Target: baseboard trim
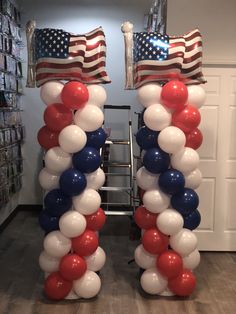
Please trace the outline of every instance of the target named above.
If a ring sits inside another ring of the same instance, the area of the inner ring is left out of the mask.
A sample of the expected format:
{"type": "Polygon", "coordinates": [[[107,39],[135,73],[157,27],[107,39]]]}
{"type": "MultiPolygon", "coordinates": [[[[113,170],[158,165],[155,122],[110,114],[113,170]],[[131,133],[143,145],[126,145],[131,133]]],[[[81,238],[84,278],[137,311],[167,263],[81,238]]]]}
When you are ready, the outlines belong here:
{"type": "Polygon", "coordinates": [[[42,205],[36,204],[20,204],[22,205],[18,205],[12,212],[4,221],[0,226],[0,233],[4,230],[13,219],[19,211],[31,211],[40,213],[40,212],[42,209],[42,205]]]}
{"type": "Polygon", "coordinates": [[[17,208],[18,210],[23,211],[35,211],[40,212],[42,209],[42,205],[38,204],[20,204],[22,205],[18,205],[17,208]]]}
{"type": "Polygon", "coordinates": [[[2,232],[13,219],[16,215],[19,210],[18,207],[18,205],[15,210],[13,210],[9,216],[4,220],[0,226],[0,233],[2,232]]]}

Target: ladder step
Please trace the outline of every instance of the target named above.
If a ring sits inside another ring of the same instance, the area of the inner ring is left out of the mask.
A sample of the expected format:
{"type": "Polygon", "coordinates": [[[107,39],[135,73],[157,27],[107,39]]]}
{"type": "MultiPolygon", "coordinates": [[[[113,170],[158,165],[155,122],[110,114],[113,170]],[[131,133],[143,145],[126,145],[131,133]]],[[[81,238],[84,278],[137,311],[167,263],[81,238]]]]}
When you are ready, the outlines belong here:
{"type": "Polygon", "coordinates": [[[104,166],[113,167],[126,167],[130,168],[131,166],[131,164],[129,163],[118,161],[104,161],[102,162],[104,166]]]}
{"type": "Polygon", "coordinates": [[[104,214],[109,215],[115,215],[120,216],[124,215],[131,216],[133,215],[133,212],[131,211],[108,211],[110,210],[104,212],[106,213],[104,214]]]}
{"type": "Polygon", "coordinates": [[[105,173],[106,176],[123,176],[130,177],[130,174],[120,173],[105,173]]]}
{"type": "Polygon", "coordinates": [[[133,189],[130,187],[113,187],[103,186],[105,187],[101,187],[100,190],[103,191],[130,191],[133,189]]]}
{"type": "Polygon", "coordinates": [[[110,144],[125,145],[129,145],[130,143],[131,142],[127,139],[128,140],[124,139],[107,139],[105,143],[106,144],[110,144]]]}
{"type": "Polygon", "coordinates": [[[122,207],[130,208],[130,203],[125,202],[121,203],[117,202],[103,202],[100,204],[105,205],[115,206],[116,208],[119,207],[124,206],[122,207]]]}
{"type": "Polygon", "coordinates": [[[131,108],[131,106],[129,105],[104,105],[104,109],[116,109],[121,110],[119,109],[130,110],[131,108]]]}

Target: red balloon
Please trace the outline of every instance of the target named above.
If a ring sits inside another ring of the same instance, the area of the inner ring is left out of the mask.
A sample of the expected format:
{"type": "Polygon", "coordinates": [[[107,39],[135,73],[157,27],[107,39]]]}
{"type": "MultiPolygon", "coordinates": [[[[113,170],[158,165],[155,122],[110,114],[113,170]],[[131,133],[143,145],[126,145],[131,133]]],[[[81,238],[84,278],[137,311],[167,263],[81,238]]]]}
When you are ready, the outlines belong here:
{"type": "Polygon", "coordinates": [[[181,129],[183,132],[188,133],[195,129],[199,125],[201,120],[201,116],[199,111],[197,108],[190,105],[187,105],[185,108],[180,111],[177,111],[173,113],[172,118],[172,125],[177,127],[181,129]]]}
{"type": "Polygon", "coordinates": [[[55,131],[60,131],[65,127],[71,124],[73,119],[73,116],[71,110],[64,106],[65,105],[55,103],[57,104],[52,104],[48,106],[44,112],[44,120],[46,125],[50,130],[55,131]]]}
{"type": "Polygon", "coordinates": [[[188,97],[188,90],[185,84],[179,81],[173,80],[167,83],[162,87],[161,96],[161,101],[166,107],[179,110],[183,109],[187,101],[188,97]]]}
{"type": "Polygon", "coordinates": [[[38,132],[37,138],[40,145],[46,150],[50,149],[51,148],[57,146],[59,146],[58,138],[59,134],[59,132],[52,131],[45,126],[43,126],[38,132]]]}
{"type": "Polygon", "coordinates": [[[146,229],[155,228],[156,226],[156,220],[158,215],[153,213],[149,211],[143,206],[139,206],[135,211],[134,215],[134,219],[137,225],[142,229],[146,229]]]}
{"type": "Polygon", "coordinates": [[[78,279],[83,276],[87,269],[87,265],[84,259],[76,254],[68,254],[63,257],[60,262],[59,269],[61,276],[65,279],[71,281],[78,279]]]}
{"type": "Polygon", "coordinates": [[[153,229],[146,230],[143,235],[142,239],[142,243],[145,250],[151,254],[159,254],[168,249],[169,240],[168,236],[167,236],[163,234],[156,228],[151,228],[153,229]]]}
{"type": "Polygon", "coordinates": [[[185,134],[186,136],[186,142],[185,146],[188,147],[192,148],[196,150],[200,147],[203,141],[203,136],[201,132],[197,127],[196,129],[195,129],[189,133],[185,134]]]}
{"type": "Polygon", "coordinates": [[[106,217],[105,213],[102,208],[99,208],[98,211],[93,214],[89,215],[85,215],[85,217],[87,224],[87,228],[92,230],[97,231],[101,229],[105,223],[106,219],[106,217]]]}
{"type": "Polygon", "coordinates": [[[183,269],[178,276],[169,280],[168,285],[169,289],[175,294],[178,296],[189,296],[194,291],[196,284],[196,279],[193,273],[189,270],[183,269]]]}
{"type": "Polygon", "coordinates": [[[157,259],[157,267],[161,274],[166,277],[169,278],[177,277],[183,269],[183,262],[181,256],[175,252],[171,250],[167,250],[159,255],[157,259]]]}
{"type": "Polygon", "coordinates": [[[88,256],[94,253],[98,247],[98,238],[95,232],[87,229],[84,232],[84,233],[77,237],[73,238],[72,239],[72,247],[73,249],[78,255],[83,256],[88,256]]]}
{"type": "Polygon", "coordinates": [[[61,300],[65,298],[68,295],[72,288],[72,282],[63,279],[59,272],[54,272],[50,274],[45,281],[44,286],[44,290],[46,295],[49,299],[56,300],[61,300]]]}
{"type": "Polygon", "coordinates": [[[67,107],[71,109],[79,109],[84,106],[87,101],[88,101],[89,95],[86,85],[76,81],[71,81],[67,83],[66,83],[63,88],[61,93],[61,97],[63,104],[67,107]]]}

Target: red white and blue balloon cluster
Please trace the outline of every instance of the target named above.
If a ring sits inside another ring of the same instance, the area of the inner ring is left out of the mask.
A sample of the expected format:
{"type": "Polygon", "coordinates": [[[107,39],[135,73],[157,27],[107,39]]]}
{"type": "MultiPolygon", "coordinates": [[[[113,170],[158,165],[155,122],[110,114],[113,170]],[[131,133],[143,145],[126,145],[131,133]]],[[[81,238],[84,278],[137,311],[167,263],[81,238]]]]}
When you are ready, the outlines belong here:
{"type": "Polygon", "coordinates": [[[98,85],[85,85],[79,82],[71,81],[65,84],[58,81],[52,81],[42,85],[40,93],[42,101],[47,105],[44,115],[45,125],[38,132],[38,142],[46,151],[44,159],[45,165],[39,175],[39,181],[42,188],[46,191],[44,199],[44,207],[39,218],[40,225],[46,234],[43,245],[44,249],[40,255],[39,260],[40,267],[46,274],[45,279],[44,290],[47,297],[54,300],[58,300],[66,298],[91,298],[99,293],[101,285],[101,280],[97,273],[104,265],[106,257],[105,253],[99,245],[98,232],[104,224],[106,219],[104,211],[100,208],[101,199],[97,190],[104,184],[105,174],[100,167],[101,159],[99,150],[105,143],[106,135],[102,127],[104,116],[101,108],[106,100],[106,93],[104,88],[98,85]]]}
{"type": "Polygon", "coordinates": [[[186,86],[183,82],[173,80],[167,83],[162,87],[157,83],[147,84],[138,89],[138,97],[140,102],[145,108],[143,118],[145,125],[139,129],[136,136],[137,143],[144,152],[142,160],[142,166],[136,173],[137,184],[142,192],[142,205],[136,209],[134,217],[137,224],[142,230],[142,243],[135,249],[135,260],[138,266],[144,270],[140,279],[142,288],[148,293],[154,295],[162,294],[167,295],[189,296],[193,291],[197,282],[192,271],[197,267],[200,261],[200,255],[197,249],[197,239],[192,230],[199,226],[201,218],[198,210],[199,198],[195,191],[201,183],[202,175],[198,168],[199,162],[199,156],[196,151],[202,143],[202,134],[198,128],[201,119],[199,108],[203,105],[205,98],[205,93],[202,87],[198,85],[186,86]]]}

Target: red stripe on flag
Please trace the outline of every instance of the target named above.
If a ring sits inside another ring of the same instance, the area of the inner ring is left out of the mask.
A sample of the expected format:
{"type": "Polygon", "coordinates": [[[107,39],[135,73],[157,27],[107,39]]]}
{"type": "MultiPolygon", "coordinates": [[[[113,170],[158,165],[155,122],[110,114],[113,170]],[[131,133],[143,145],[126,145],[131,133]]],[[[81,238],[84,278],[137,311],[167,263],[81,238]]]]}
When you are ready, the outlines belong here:
{"type": "Polygon", "coordinates": [[[53,63],[45,62],[41,62],[37,64],[36,69],[37,70],[46,68],[49,69],[67,69],[75,67],[82,68],[83,64],[82,62],[73,62],[66,64],[53,63]]]}
{"type": "Polygon", "coordinates": [[[103,31],[99,30],[94,33],[90,35],[86,35],[86,39],[89,40],[93,39],[94,38],[99,36],[103,36],[104,38],[104,34],[103,31]]]}
{"type": "MultiPolygon", "coordinates": [[[[89,82],[94,81],[99,78],[103,78],[107,76],[106,72],[104,71],[102,71],[97,74],[93,76],[85,76],[82,74],[77,72],[63,73],[65,74],[57,73],[42,73],[37,75],[36,77],[37,81],[42,81],[49,78],[56,79],[56,78],[61,79],[70,80],[72,76],[77,79],[85,83],[89,82]]],[[[111,80],[107,81],[104,83],[109,83],[110,81],[111,80]]]]}
{"type": "Polygon", "coordinates": [[[106,52],[104,51],[102,51],[100,52],[88,57],[85,56],[84,58],[84,62],[87,63],[95,61],[99,59],[99,58],[106,57],[106,52]]]}
{"type": "Polygon", "coordinates": [[[100,46],[105,46],[105,42],[104,40],[100,40],[91,45],[87,44],[86,45],[86,51],[90,51],[100,46]]]}

